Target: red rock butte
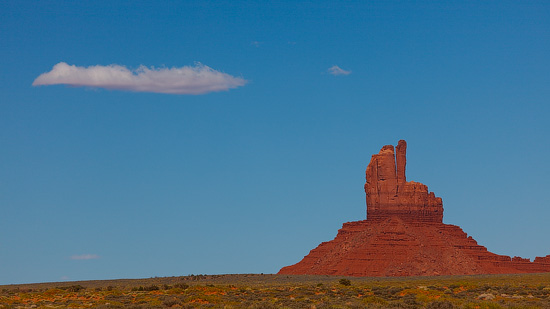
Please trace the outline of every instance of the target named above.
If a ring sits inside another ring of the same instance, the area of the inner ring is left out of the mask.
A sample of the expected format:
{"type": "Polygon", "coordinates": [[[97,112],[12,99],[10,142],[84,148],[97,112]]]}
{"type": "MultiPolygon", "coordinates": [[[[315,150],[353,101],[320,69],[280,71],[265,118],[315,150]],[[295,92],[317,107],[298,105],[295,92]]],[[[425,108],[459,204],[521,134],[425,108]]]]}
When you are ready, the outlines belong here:
{"type": "Polygon", "coordinates": [[[366,170],[366,180],[365,187],[367,210],[367,220],[344,223],[334,240],[322,243],[296,264],[282,268],[278,274],[302,274],[356,276],[419,276],[526,273],[550,272],[550,256],[538,257],[532,262],[528,259],[495,254],[490,252],[465,233],[459,226],[444,224],[442,199],[429,192],[426,185],[412,181],[407,182],[405,173],[407,143],[401,139],[395,148],[391,145],[384,146],[378,154],[374,154],[366,170]]]}

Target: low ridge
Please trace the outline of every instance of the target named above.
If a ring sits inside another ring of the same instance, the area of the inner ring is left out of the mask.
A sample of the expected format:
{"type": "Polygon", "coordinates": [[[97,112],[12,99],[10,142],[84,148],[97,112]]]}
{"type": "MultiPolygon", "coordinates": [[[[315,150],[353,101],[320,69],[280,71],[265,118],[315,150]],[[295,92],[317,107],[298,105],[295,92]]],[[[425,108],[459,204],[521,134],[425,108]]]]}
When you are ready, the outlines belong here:
{"type": "Polygon", "coordinates": [[[458,226],[442,223],[443,213],[442,199],[429,192],[427,186],[421,183],[406,180],[406,141],[400,140],[395,148],[391,145],[384,146],[378,154],[374,154],[366,170],[366,180],[365,187],[367,210],[367,220],[344,223],[334,240],[322,243],[296,264],[282,268],[278,274],[301,274],[359,276],[421,276],[444,275],[498,274],[550,272],[550,256],[538,257],[532,262],[528,259],[495,254],[490,252],[483,246],[479,245],[458,226]]]}

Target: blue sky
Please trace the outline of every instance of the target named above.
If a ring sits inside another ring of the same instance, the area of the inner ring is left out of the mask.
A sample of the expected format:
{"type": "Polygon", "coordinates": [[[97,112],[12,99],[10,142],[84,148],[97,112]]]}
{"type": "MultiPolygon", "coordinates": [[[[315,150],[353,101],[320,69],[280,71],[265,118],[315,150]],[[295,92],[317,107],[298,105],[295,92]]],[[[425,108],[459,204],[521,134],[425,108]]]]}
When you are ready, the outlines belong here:
{"type": "Polygon", "coordinates": [[[321,242],[333,239],[343,222],[365,219],[364,173],[371,156],[383,146],[404,139],[408,142],[407,179],[424,183],[443,199],[445,223],[458,225],[494,253],[532,258],[550,254],[549,138],[550,56],[550,5],[545,1],[316,1],[310,2],[278,1],[16,1],[0,1],[0,284],[52,281],[234,273],[276,273],[281,267],[295,263],[321,242]],[[206,90],[201,94],[167,94],[153,87],[141,92],[133,80],[120,91],[108,80],[100,87],[88,87],[90,67],[109,75],[115,67],[137,78],[141,66],[160,74],[203,74],[199,81],[211,87],[210,73],[224,77],[221,82],[240,81],[225,90],[206,90]],[[83,81],[68,86],[50,76],[52,85],[32,86],[33,82],[60,62],[74,67],[83,81]],[[335,66],[349,74],[330,74],[335,66]]]}

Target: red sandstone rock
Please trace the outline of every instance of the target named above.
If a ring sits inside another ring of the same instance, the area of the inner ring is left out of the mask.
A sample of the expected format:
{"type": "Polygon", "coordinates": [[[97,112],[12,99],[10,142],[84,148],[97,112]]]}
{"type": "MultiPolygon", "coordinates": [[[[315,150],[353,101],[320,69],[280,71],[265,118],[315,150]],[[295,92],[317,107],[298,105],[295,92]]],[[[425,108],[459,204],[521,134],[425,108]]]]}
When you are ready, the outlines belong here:
{"type": "Polygon", "coordinates": [[[404,140],[400,140],[396,148],[396,154],[394,154],[394,147],[390,145],[384,146],[378,154],[373,155],[366,171],[366,181],[365,186],[367,209],[367,219],[377,221],[392,216],[397,216],[406,221],[442,222],[443,212],[442,200],[431,192],[428,192],[428,187],[420,183],[406,181],[405,169],[406,165],[406,149],[407,145],[404,140]]]}
{"type": "Polygon", "coordinates": [[[366,182],[365,187],[367,206],[367,220],[344,223],[334,240],[320,244],[298,263],[281,269],[279,274],[305,274],[363,276],[400,276],[443,275],[488,274],[550,272],[550,256],[538,257],[532,262],[528,259],[498,255],[490,252],[462,231],[460,227],[442,223],[443,208],[441,198],[437,197],[423,184],[414,182],[407,182],[405,173],[406,161],[406,142],[401,140],[395,148],[390,145],[384,146],[378,154],[373,155],[366,171],[366,182]]]}

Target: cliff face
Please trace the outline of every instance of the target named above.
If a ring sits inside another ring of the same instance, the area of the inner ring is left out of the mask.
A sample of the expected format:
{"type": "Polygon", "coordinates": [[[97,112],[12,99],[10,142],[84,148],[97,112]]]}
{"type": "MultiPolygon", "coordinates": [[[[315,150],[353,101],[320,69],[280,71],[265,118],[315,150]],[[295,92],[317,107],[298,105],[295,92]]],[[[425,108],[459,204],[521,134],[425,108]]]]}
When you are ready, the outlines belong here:
{"type": "Polygon", "coordinates": [[[378,154],[373,155],[366,171],[366,182],[365,187],[367,207],[367,220],[344,223],[334,240],[320,244],[298,263],[281,269],[279,274],[306,274],[360,276],[401,276],[491,274],[541,272],[550,272],[550,256],[538,257],[532,262],[527,259],[498,255],[490,252],[465,233],[460,227],[442,223],[443,210],[441,198],[437,197],[423,184],[406,180],[406,142],[401,140],[395,148],[389,145],[383,147],[378,154]]]}
{"type": "Polygon", "coordinates": [[[378,154],[373,155],[369,164],[366,170],[366,181],[365,186],[367,210],[367,220],[378,221],[394,216],[398,217],[405,221],[424,222],[442,222],[443,214],[443,208],[441,198],[435,196],[433,192],[429,192],[426,185],[412,181],[407,182],[405,173],[406,161],[406,151],[407,145],[404,140],[400,140],[395,148],[391,145],[387,145],[382,148],[378,154]]]}

